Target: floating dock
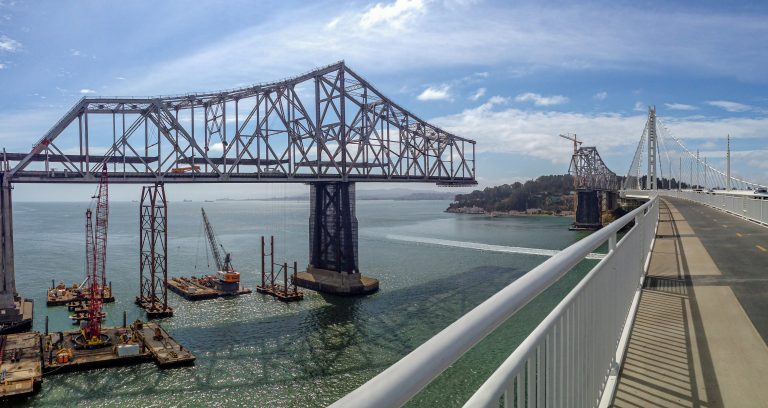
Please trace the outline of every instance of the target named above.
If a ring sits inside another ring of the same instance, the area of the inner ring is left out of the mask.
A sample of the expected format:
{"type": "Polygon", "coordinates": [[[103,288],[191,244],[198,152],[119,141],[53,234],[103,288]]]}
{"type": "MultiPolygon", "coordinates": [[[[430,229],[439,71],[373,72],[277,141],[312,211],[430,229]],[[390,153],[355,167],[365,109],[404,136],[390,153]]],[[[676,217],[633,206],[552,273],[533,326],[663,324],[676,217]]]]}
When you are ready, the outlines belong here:
{"type": "Polygon", "coordinates": [[[42,380],[40,335],[36,333],[22,333],[18,334],[0,335],[0,401],[5,398],[20,396],[29,394],[39,390],[42,380]]]}
{"type": "Polygon", "coordinates": [[[146,313],[148,319],[162,318],[169,317],[173,316],[174,312],[173,308],[169,306],[165,306],[161,303],[157,301],[153,302],[147,299],[143,299],[138,296],[135,301],[135,304],[143,309],[146,313]]]}
{"type": "Polygon", "coordinates": [[[252,293],[252,290],[248,288],[240,288],[235,292],[222,291],[204,284],[202,279],[194,277],[189,278],[181,277],[176,277],[166,282],[168,289],[188,300],[193,301],[211,299],[221,297],[229,297],[252,293]]]}
{"type": "Polygon", "coordinates": [[[281,285],[275,285],[273,286],[267,285],[265,286],[257,286],[256,289],[258,293],[267,294],[275,297],[281,301],[288,302],[302,300],[304,296],[303,292],[296,290],[295,286],[287,289],[281,285]]]}
{"type": "Polygon", "coordinates": [[[190,351],[185,349],[163,329],[158,324],[137,321],[127,328],[105,328],[101,330],[109,339],[109,346],[92,349],[78,349],[76,338],[80,335],[79,331],[51,333],[44,337],[44,357],[43,370],[46,374],[73,371],[77,371],[109,366],[127,365],[146,362],[154,359],[157,365],[161,367],[168,367],[192,364],[195,358],[190,351]],[[58,358],[62,351],[68,356],[64,358],[58,358]]]}
{"type": "Polygon", "coordinates": [[[43,375],[50,375],[113,366],[122,366],[153,361],[161,368],[167,368],[194,364],[195,356],[171,336],[158,324],[136,321],[128,327],[102,328],[102,336],[107,344],[102,347],[86,349],[78,341],[81,331],[54,332],[43,334],[36,332],[4,335],[0,337],[0,400],[32,394],[40,389],[43,375]]]}
{"type": "MultiPolygon", "coordinates": [[[[87,287],[81,289],[78,285],[73,285],[69,287],[65,287],[62,283],[57,286],[49,288],[47,292],[47,306],[60,306],[67,305],[72,302],[82,301],[86,299],[89,291],[87,287]]],[[[110,281],[109,286],[104,288],[103,299],[102,297],[104,303],[111,303],[115,301],[115,299],[112,293],[112,286],[110,281]]]]}

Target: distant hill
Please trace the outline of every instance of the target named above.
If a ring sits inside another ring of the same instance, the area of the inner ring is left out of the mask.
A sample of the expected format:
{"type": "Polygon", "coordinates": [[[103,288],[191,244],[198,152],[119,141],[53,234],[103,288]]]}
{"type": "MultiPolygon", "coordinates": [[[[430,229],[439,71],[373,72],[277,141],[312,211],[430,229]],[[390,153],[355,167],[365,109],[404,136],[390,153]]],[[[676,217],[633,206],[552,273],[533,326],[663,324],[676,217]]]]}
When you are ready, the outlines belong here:
{"type": "MultiPolygon", "coordinates": [[[[454,193],[447,191],[413,190],[402,188],[396,188],[392,189],[370,190],[356,189],[356,200],[396,200],[400,201],[421,200],[452,200],[454,197],[454,193]]],[[[215,201],[280,201],[284,200],[293,201],[309,201],[309,193],[305,194],[287,197],[262,198],[240,199],[219,198],[215,201]]]]}
{"type": "Polygon", "coordinates": [[[448,207],[447,212],[491,213],[496,212],[523,212],[527,210],[536,208],[544,211],[557,213],[563,211],[572,211],[573,200],[570,194],[573,189],[573,178],[569,175],[548,175],[521,183],[506,184],[473,191],[472,193],[456,195],[453,202],[448,207]]]}

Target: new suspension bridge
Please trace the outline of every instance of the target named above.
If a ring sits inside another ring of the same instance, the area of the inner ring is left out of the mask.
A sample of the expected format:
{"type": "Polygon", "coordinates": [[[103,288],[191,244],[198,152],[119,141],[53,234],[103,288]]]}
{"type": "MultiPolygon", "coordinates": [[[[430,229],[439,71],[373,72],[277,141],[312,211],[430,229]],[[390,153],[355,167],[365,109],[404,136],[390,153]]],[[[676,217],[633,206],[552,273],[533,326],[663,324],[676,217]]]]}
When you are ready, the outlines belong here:
{"type": "Polygon", "coordinates": [[[335,403],[333,407],[387,407],[403,405],[494,330],[601,247],[607,247],[607,253],[517,347],[510,346],[508,358],[481,384],[456,384],[457,388],[474,389],[464,407],[680,407],[763,406],[768,399],[768,295],[768,201],[762,185],[731,174],[730,145],[728,141],[725,172],[717,168],[698,153],[693,153],[658,119],[652,106],[627,175],[622,178],[606,167],[595,148],[578,147],[576,137],[570,171],[575,176],[583,220],[597,207],[597,215],[613,193],[640,206],[558,253],[488,299],[365,384],[335,403]]]}

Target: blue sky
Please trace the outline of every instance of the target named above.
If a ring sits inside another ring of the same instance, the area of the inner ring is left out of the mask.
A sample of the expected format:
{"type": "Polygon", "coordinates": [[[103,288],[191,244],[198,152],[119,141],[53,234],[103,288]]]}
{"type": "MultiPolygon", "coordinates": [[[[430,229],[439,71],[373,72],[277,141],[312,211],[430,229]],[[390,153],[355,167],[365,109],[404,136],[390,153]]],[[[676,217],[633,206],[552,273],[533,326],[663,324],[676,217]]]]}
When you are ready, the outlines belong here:
{"type": "MultiPolygon", "coordinates": [[[[731,135],[735,158],[734,174],[759,182],[768,183],[768,23],[768,5],[764,2],[592,2],[505,2],[458,0],[422,0],[319,2],[266,1],[34,2],[0,0],[0,145],[11,151],[25,150],[82,96],[145,96],[223,89],[283,78],[342,59],[397,103],[454,133],[477,140],[479,181],[485,185],[522,180],[545,174],[566,172],[570,145],[556,134],[575,133],[589,145],[597,146],[611,170],[625,175],[642,131],[648,104],[656,104],[659,117],[689,149],[698,149],[716,165],[723,163],[726,133],[731,135]]],[[[218,196],[252,196],[260,194],[258,187],[219,186],[207,194],[218,196]]],[[[17,186],[16,199],[47,199],[61,195],[40,192],[35,186],[17,186]]],[[[177,187],[177,198],[202,198],[200,190],[177,187]]],[[[128,199],[139,194],[126,187],[115,191],[128,199]]]]}

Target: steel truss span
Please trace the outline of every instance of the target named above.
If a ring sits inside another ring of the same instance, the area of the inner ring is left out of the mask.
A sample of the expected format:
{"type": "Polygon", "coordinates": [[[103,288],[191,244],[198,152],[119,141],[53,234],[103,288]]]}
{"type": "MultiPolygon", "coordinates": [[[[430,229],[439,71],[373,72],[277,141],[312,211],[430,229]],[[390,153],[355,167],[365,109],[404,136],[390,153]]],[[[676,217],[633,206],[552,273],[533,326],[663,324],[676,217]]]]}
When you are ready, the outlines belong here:
{"type": "Polygon", "coordinates": [[[575,178],[577,190],[618,190],[619,184],[617,175],[606,166],[595,147],[581,147],[573,154],[569,169],[569,173],[575,178]]]}
{"type": "Polygon", "coordinates": [[[3,152],[4,169],[13,182],[98,182],[98,172],[107,164],[110,183],[258,182],[373,181],[425,182],[449,185],[475,184],[475,141],[458,137],[422,120],[389,99],[344,64],[340,62],[286,80],[220,92],[149,98],[83,98],[26,153],[3,152]]]}

